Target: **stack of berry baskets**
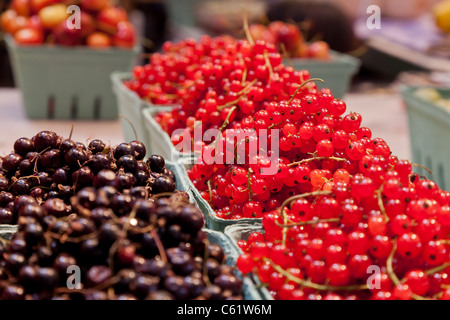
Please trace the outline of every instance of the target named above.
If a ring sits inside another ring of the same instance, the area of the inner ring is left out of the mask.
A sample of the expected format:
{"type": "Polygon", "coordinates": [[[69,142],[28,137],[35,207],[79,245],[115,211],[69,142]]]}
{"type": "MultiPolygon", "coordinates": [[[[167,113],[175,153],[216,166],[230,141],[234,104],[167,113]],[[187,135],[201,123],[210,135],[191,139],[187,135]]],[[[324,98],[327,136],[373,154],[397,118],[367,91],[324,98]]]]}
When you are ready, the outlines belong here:
{"type": "MultiPolygon", "coordinates": [[[[137,90],[131,90],[126,84],[133,76],[131,73],[116,71],[111,74],[112,88],[117,100],[118,110],[125,141],[131,141],[137,138],[144,143],[149,152],[156,154],[161,154],[156,151],[152,150],[151,141],[154,138],[148,134],[147,130],[146,119],[143,113],[144,110],[148,110],[152,115],[160,111],[170,111],[173,107],[169,105],[157,105],[140,97],[137,90]]],[[[160,133],[162,136],[163,132],[160,133]]]]}

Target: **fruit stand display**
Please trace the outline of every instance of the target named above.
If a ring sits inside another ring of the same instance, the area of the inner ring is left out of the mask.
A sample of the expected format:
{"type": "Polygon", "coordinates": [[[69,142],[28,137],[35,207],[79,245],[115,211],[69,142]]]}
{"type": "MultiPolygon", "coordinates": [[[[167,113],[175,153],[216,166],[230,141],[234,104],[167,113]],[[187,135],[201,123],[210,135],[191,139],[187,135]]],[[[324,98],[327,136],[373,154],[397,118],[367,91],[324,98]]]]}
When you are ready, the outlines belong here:
{"type": "MultiPolygon", "coordinates": [[[[342,98],[360,63],[353,61],[343,65],[339,78],[344,87],[333,87],[333,68],[328,64],[324,74],[315,73],[311,63],[335,63],[335,55],[324,42],[304,43],[297,27],[277,21],[267,26],[244,23],[245,40],[228,35],[202,37],[166,43],[144,63],[122,71],[118,60],[105,63],[108,55],[123,53],[127,64],[136,56],[136,36],[122,10],[99,0],[81,0],[81,5],[95,25],[89,34],[74,36],[66,23],[66,4],[33,2],[28,13],[18,0],[1,17],[2,27],[11,34],[8,40],[16,74],[30,118],[51,115],[57,118],[93,118],[89,111],[103,108],[78,108],[83,98],[98,99],[98,78],[88,76],[95,63],[77,73],[90,86],[89,91],[59,80],[66,89],[64,99],[38,85],[28,87],[45,93],[43,111],[31,108],[25,77],[36,82],[45,71],[25,65],[25,60],[38,62],[38,51],[52,63],[60,59],[72,69],[56,66],[53,71],[67,70],[62,79],[77,75],[76,60],[92,55],[101,67],[110,91],[104,98],[116,97],[125,141],[114,146],[105,142],[107,138],[92,138],[83,143],[73,138],[73,128],[68,138],[50,130],[40,131],[30,137],[18,137],[0,159],[0,300],[386,300],[450,300],[450,191],[446,191],[446,148],[432,142],[448,124],[448,90],[405,88],[404,97],[410,115],[411,137],[422,153],[435,146],[444,151],[433,150],[410,161],[396,157],[385,139],[373,136],[371,129],[363,125],[363,115],[350,110],[342,98]],[[66,272],[75,265],[80,271],[82,280],[69,287],[66,272]],[[438,177],[421,175],[416,169],[433,170],[438,177]],[[420,136],[414,132],[422,123],[428,126],[420,136]],[[62,98],[69,102],[64,112],[59,110],[62,98]]],[[[113,118],[113,112],[96,111],[94,118],[113,118]]],[[[33,106],[39,106],[38,98],[33,97],[33,106]]]]}
{"type": "Polygon", "coordinates": [[[448,215],[450,193],[442,189],[433,181],[413,172],[414,164],[396,157],[382,138],[373,137],[370,128],[362,127],[362,115],[353,112],[347,113],[345,101],[335,97],[331,90],[318,88],[319,79],[312,78],[308,71],[297,71],[283,65],[281,55],[274,46],[262,41],[239,40],[234,46],[228,45],[236,40],[225,37],[212,38],[204,37],[197,43],[191,40],[175,44],[167,43],[165,47],[167,54],[154,57],[150,65],[135,69],[135,78],[126,85],[145,97],[152,97],[153,89],[168,100],[180,99],[172,111],[159,113],[155,118],[171,136],[175,146],[186,142],[201,154],[196,163],[185,167],[206,216],[212,212],[221,219],[230,221],[230,226],[223,228],[241,227],[250,219],[262,221],[260,232],[255,234],[252,241],[241,239],[238,243],[242,253],[236,262],[243,274],[256,274],[267,287],[272,298],[284,300],[313,299],[447,299],[448,291],[440,287],[442,274],[448,271],[448,215]],[[251,151],[251,141],[261,142],[259,134],[251,135],[252,129],[278,129],[280,154],[275,160],[251,151]],[[242,164],[226,162],[228,137],[239,131],[249,133],[249,137],[239,140],[234,152],[242,151],[242,164]],[[219,134],[213,142],[191,140],[196,120],[200,120],[204,130],[218,128],[219,134]],[[379,266],[381,287],[369,287],[367,269],[371,265],[379,266]],[[162,74],[174,77],[162,85],[145,85],[147,79],[156,79],[162,74]],[[190,60],[198,57],[193,51],[209,52],[202,56],[205,60],[197,65],[190,60]],[[176,87],[176,80],[187,81],[191,86],[176,87]],[[264,174],[274,162],[277,169],[271,174],[264,174]],[[213,156],[213,163],[206,162],[207,156],[213,156]],[[217,153],[217,145],[223,146],[221,153],[217,153]],[[155,68],[160,64],[164,73],[155,68]],[[180,128],[182,133],[171,134],[180,128]]]}
{"type": "Polygon", "coordinates": [[[10,9],[1,14],[1,28],[8,33],[7,42],[15,82],[21,90],[27,115],[30,119],[115,119],[118,115],[117,104],[110,85],[109,77],[112,72],[118,70],[129,71],[136,62],[140,51],[134,26],[129,22],[127,14],[124,9],[114,6],[107,1],[99,1],[85,0],[80,3],[82,9],[77,17],[75,12],[72,20],[69,5],[49,1],[33,1],[29,3],[18,0],[13,2],[10,9]],[[75,23],[72,27],[69,20],[75,23]],[[77,18],[79,26],[75,25],[77,18]]]}

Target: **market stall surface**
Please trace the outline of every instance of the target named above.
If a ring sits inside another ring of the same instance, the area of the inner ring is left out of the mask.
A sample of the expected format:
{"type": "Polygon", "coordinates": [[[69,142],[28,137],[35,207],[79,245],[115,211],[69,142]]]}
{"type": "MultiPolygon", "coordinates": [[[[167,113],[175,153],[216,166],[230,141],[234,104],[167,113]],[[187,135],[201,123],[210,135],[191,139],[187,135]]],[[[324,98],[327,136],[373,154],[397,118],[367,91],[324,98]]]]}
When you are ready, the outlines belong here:
{"type": "MultiPolygon", "coordinates": [[[[21,137],[31,137],[41,130],[51,130],[65,137],[69,136],[73,124],[73,133],[72,138],[77,141],[84,142],[91,139],[101,139],[114,145],[124,142],[122,128],[118,120],[112,121],[52,120],[31,120],[26,117],[19,89],[7,89],[0,89],[0,155],[5,155],[9,153],[15,140],[21,137]]],[[[350,93],[344,99],[347,105],[347,112],[356,112],[361,114],[363,119],[362,125],[371,128],[374,137],[383,138],[391,148],[392,152],[401,159],[411,160],[411,149],[408,128],[408,119],[405,107],[400,94],[393,92],[373,93],[350,93]]]]}

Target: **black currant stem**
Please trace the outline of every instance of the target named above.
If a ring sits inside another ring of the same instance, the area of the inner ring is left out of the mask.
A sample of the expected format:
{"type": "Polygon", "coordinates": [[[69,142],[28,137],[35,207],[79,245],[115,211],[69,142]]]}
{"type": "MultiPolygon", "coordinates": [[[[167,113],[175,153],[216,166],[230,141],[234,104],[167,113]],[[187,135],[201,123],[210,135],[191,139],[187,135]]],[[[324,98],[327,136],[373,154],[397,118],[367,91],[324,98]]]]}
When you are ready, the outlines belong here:
{"type": "Polygon", "coordinates": [[[155,229],[153,229],[150,231],[155,241],[155,243],[158,249],[158,251],[162,260],[163,261],[167,263],[168,261],[167,255],[166,255],[164,247],[155,229]]]}
{"type": "Polygon", "coordinates": [[[255,45],[253,38],[249,29],[248,20],[247,12],[244,9],[243,16],[243,25],[244,31],[246,35],[246,37],[249,43],[253,46],[255,45]]]}
{"type": "Polygon", "coordinates": [[[299,226],[313,225],[321,223],[329,223],[338,222],[341,220],[338,218],[328,218],[330,219],[325,219],[311,220],[297,223],[289,224],[281,224],[277,222],[275,222],[276,225],[283,228],[290,228],[294,227],[299,226]]]}
{"type": "Polygon", "coordinates": [[[380,189],[376,191],[378,201],[378,205],[383,216],[384,216],[386,222],[387,224],[390,220],[386,212],[383,201],[382,194],[383,190],[383,186],[382,185],[380,189]]]}
{"type": "Polygon", "coordinates": [[[426,171],[431,175],[433,175],[433,174],[432,170],[424,166],[419,164],[411,163],[411,164],[413,167],[417,167],[422,169],[426,171]]]}
{"type": "Polygon", "coordinates": [[[56,239],[61,240],[61,244],[63,242],[78,243],[91,239],[98,237],[98,232],[96,231],[86,235],[78,237],[73,237],[65,236],[65,234],[62,235],[58,234],[48,231],[48,235],[53,238],[56,239]]]}
{"type": "Polygon", "coordinates": [[[271,260],[267,258],[263,259],[268,261],[274,269],[285,277],[290,281],[292,281],[304,287],[305,287],[321,291],[347,291],[364,290],[368,289],[367,285],[361,285],[339,286],[334,286],[317,284],[307,280],[300,279],[294,276],[285,270],[280,266],[276,264],[271,260]]]}
{"type": "MultiPolygon", "coordinates": [[[[286,206],[295,200],[312,196],[330,195],[332,193],[329,191],[317,191],[315,192],[307,193],[299,195],[294,196],[287,199],[282,203],[281,208],[281,213],[280,213],[284,220],[282,224],[287,225],[287,220],[288,218],[284,211],[286,206]]],[[[283,234],[282,242],[284,246],[286,242],[287,232],[287,228],[283,228],[282,232],[283,234]]]]}
{"type": "Polygon", "coordinates": [[[295,98],[295,97],[298,93],[302,87],[311,82],[315,81],[319,81],[323,83],[325,83],[326,82],[322,79],[318,78],[312,78],[310,79],[305,81],[301,84],[298,87],[295,91],[293,95],[292,95],[290,100],[289,101],[289,105],[295,98]]]}
{"type": "Polygon", "coordinates": [[[435,273],[439,272],[446,269],[446,268],[450,267],[450,262],[448,262],[441,265],[431,269],[426,270],[424,274],[431,275],[435,273]]]}
{"type": "Polygon", "coordinates": [[[73,133],[74,129],[74,124],[73,122],[71,128],[70,133],[68,139],[71,140],[72,138],[73,133]]]}
{"type": "Polygon", "coordinates": [[[131,128],[132,128],[135,138],[136,142],[138,140],[138,136],[134,126],[133,125],[129,119],[121,114],[118,114],[119,116],[120,117],[127,121],[131,128]]]}
{"type": "Polygon", "coordinates": [[[343,158],[331,157],[312,157],[314,158],[310,158],[302,160],[298,162],[291,163],[287,165],[289,167],[301,165],[305,163],[314,161],[319,160],[332,160],[341,162],[345,162],[347,160],[343,158]]]}

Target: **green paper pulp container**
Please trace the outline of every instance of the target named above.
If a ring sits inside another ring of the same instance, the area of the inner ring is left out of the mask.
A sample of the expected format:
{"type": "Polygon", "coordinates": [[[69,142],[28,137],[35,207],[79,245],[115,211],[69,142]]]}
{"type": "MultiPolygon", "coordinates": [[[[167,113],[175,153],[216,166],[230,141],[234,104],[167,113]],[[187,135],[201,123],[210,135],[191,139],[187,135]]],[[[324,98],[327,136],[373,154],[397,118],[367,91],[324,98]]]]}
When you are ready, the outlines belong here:
{"type": "Polygon", "coordinates": [[[152,107],[150,108],[145,108],[142,110],[142,114],[146,131],[146,135],[148,143],[148,149],[151,153],[160,155],[167,159],[174,162],[179,161],[182,159],[186,159],[190,160],[195,157],[195,153],[191,152],[179,152],[176,148],[172,142],[170,137],[168,133],[164,131],[157,121],[156,121],[155,117],[159,112],[164,111],[159,107],[152,107]]]}
{"type": "MultiPolygon", "coordinates": [[[[247,241],[250,234],[254,232],[258,232],[264,234],[264,230],[261,225],[243,224],[237,224],[225,227],[224,233],[230,240],[230,242],[238,253],[238,257],[243,251],[238,247],[237,243],[239,240],[243,240],[247,241]]],[[[255,283],[256,288],[263,300],[274,300],[272,296],[267,288],[263,286],[257,275],[252,273],[247,276],[251,278],[253,283],[255,283]]]]}
{"type": "Polygon", "coordinates": [[[246,218],[235,220],[228,220],[217,217],[216,213],[208,202],[204,199],[202,197],[198,189],[197,189],[189,178],[186,170],[192,167],[193,163],[192,159],[180,159],[179,162],[182,166],[184,171],[183,175],[187,177],[187,180],[190,187],[190,190],[198,206],[202,211],[204,215],[206,222],[207,227],[212,230],[219,231],[224,231],[226,227],[231,225],[240,224],[253,225],[262,226],[262,218],[246,218]]]}
{"type": "MultiPolygon", "coordinates": [[[[111,74],[110,79],[112,83],[112,88],[117,100],[118,110],[120,117],[120,121],[125,141],[129,142],[135,140],[136,136],[139,141],[143,142],[147,149],[152,154],[156,154],[159,152],[152,150],[151,141],[153,137],[149,136],[146,125],[146,119],[143,110],[150,110],[152,114],[156,114],[159,111],[169,111],[174,107],[163,105],[154,105],[140,98],[137,93],[131,90],[124,85],[124,81],[131,79],[132,77],[131,73],[116,71],[111,74]]],[[[164,157],[166,159],[170,158],[164,157]]]]}
{"type": "Polygon", "coordinates": [[[130,71],[135,63],[140,50],[138,46],[132,49],[111,48],[98,50],[85,47],[69,47],[45,45],[39,46],[18,46],[11,37],[5,37],[12,65],[15,84],[21,90],[27,117],[31,119],[60,119],[107,120],[116,119],[118,115],[117,104],[111,88],[109,77],[112,72],[117,70],[130,71]]]}
{"type": "Polygon", "coordinates": [[[345,94],[349,91],[353,78],[358,72],[362,62],[360,60],[349,55],[331,51],[331,61],[325,61],[314,59],[292,58],[288,60],[284,60],[283,63],[288,66],[290,65],[297,70],[308,70],[310,73],[312,78],[322,78],[326,83],[316,82],[319,88],[329,88],[336,98],[343,98],[345,94]]]}
{"type": "MultiPolygon", "coordinates": [[[[222,232],[211,230],[206,228],[202,230],[206,233],[209,242],[221,246],[224,251],[226,255],[226,264],[235,268],[237,259],[240,253],[237,247],[233,243],[231,238],[226,235],[222,232]]],[[[266,296],[263,295],[261,290],[258,288],[258,284],[253,277],[245,276],[240,272],[236,269],[235,274],[242,280],[243,284],[243,296],[244,300],[267,300],[266,296]]]]}
{"type": "MultiPolygon", "coordinates": [[[[450,148],[449,144],[450,132],[450,109],[447,109],[426,98],[420,96],[415,93],[424,87],[417,87],[405,86],[402,90],[403,99],[406,105],[409,123],[409,133],[411,141],[412,155],[413,162],[426,167],[432,171],[432,175],[425,170],[418,168],[414,168],[421,174],[435,181],[441,189],[450,191],[450,148]]],[[[435,88],[443,98],[450,99],[450,88],[435,88]]]]}

